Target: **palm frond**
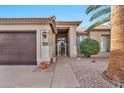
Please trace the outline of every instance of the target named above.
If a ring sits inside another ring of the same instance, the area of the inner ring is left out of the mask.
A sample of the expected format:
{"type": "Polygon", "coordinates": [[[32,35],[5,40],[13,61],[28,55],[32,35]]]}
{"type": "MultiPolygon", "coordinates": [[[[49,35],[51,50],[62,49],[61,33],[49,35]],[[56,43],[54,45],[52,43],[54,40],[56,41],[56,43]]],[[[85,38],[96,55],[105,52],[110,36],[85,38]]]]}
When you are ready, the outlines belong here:
{"type": "Polygon", "coordinates": [[[90,5],[86,10],[86,14],[88,14],[93,11],[101,7],[103,5],[90,5]]]}
{"type": "Polygon", "coordinates": [[[87,30],[88,31],[96,27],[105,23],[110,22],[111,18],[110,19],[110,14],[109,16],[98,21],[91,25],[87,30]]]}
{"type": "Polygon", "coordinates": [[[108,6],[107,8],[101,10],[94,14],[93,15],[90,19],[90,21],[92,21],[97,18],[105,14],[107,14],[111,12],[110,6],[109,8],[108,6]]]}

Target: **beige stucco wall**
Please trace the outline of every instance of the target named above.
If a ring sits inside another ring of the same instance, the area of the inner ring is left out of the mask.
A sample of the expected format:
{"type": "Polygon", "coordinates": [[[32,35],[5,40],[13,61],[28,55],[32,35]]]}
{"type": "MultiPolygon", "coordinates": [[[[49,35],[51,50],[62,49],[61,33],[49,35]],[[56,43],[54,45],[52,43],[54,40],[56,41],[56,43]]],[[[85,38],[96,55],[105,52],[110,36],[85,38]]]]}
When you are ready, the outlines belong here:
{"type": "Polygon", "coordinates": [[[49,55],[51,59],[55,54],[55,33],[53,33],[51,27],[49,27],[50,31],[49,32],[49,41],[48,39],[49,47],[49,52],[50,50],[49,54],[50,53],[49,55]]]}
{"type": "Polygon", "coordinates": [[[32,25],[24,24],[26,25],[20,24],[21,25],[17,25],[13,24],[15,25],[0,25],[0,30],[4,30],[11,31],[24,30],[22,31],[27,30],[27,31],[30,30],[42,30],[40,29],[44,30],[49,29],[49,25],[48,24],[36,25],[37,24],[32,25]]]}
{"type": "Polygon", "coordinates": [[[98,41],[101,46],[102,39],[102,35],[110,35],[111,32],[107,30],[101,31],[95,30],[97,31],[90,31],[89,36],[91,39],[94,39],[98,41]]]}
{"type": "MultiPolygon", "coordinates": [[[[8,31],[6,32],[11,31],[9,32],[13,31],[17,31],[15,32],[22,31],[36,31],[36,50],[37,54],[36,52],[37,60],[37,64],[38,64],[44,61],[49,62],[50,62],[52,55],[51,57],[52,54],[49,50],[50,47],[48,46],[44,46],[42,45],[43,41],[42,32],[45,31],[50,33],[52,32],[51,27],[49,24],[35,25],[37,24],[32,25],[28,25],[24,24],[26,25],[20,24],[22,25],[0,25],[0,31],[8,31]]],[[[49,38],[50,39],[46,39],[47,42],[49,40],[54,37],[51,37],[51,33],[49,38]]]]}
{"type": "Polygon", "coordinates": [[[77,50],[76,37],[76,27],[75,26],[71,26],[69,30],[69,47],[70,57],[77,57],[77,50]]]}

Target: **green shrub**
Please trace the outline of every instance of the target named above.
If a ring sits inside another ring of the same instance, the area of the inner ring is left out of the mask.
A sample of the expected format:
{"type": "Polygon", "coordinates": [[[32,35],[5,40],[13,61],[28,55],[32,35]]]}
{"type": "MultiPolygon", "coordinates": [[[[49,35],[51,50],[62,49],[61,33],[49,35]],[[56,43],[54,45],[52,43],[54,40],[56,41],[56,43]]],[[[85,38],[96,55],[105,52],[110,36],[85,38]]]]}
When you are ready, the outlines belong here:
{"type": "Polygon", "coordinates": [[[91,57],[89,56],[94,55],[98,53],[99,53],[100,49],[100,46],[98,41],[91,39],[88,38],[88,39],[83,40],[83,42],[81,42],[80,46],[80,50],[81,54],[83,54],[87,57],[91,57]]]}

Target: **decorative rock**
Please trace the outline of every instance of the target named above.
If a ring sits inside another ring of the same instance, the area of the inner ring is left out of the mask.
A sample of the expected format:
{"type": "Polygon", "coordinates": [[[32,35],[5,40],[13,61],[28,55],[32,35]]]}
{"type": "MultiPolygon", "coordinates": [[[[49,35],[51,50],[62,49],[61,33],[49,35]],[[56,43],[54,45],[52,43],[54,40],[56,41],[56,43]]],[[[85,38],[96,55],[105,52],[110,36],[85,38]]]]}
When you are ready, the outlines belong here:
{"type": "Polygon", "coordinates": [[[93,59],[94,61],[94,58],[87,58],[89,59],[85,58],[81,58],[80,60],[75,59],[75,60],[70,59],[69,62],[70,60],[70,64],[74,73],[75,74],[77,79],[79,82],[81,86],[79,87],[88,88],[114,88],[119,86],[116,86],[113,84],[109,82],[102,77],[102,74],[106,68],[108,63],[108,58],[96,58],[95,57],[95,61],[98,61],[93,64],[92,61],[93,59]]]}

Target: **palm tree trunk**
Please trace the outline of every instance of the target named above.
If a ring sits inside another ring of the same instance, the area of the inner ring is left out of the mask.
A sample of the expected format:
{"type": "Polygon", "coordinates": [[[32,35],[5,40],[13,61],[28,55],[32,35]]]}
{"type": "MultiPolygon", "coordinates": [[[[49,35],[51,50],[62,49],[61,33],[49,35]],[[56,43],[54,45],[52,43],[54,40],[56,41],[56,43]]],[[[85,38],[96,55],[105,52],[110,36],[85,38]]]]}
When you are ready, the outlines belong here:
{"type": "Polygon", "coordinates": [[[119,5],[117,6],[112,6],[111,11],[112,15],[111,13],[111,26],[112,24],[111,31],[111,49],[109,63],[108,68],[106,72],[107,77],[108,77],[113,80],[121,82],[124,82],[124,6],[119,6],[119,5]]]}

